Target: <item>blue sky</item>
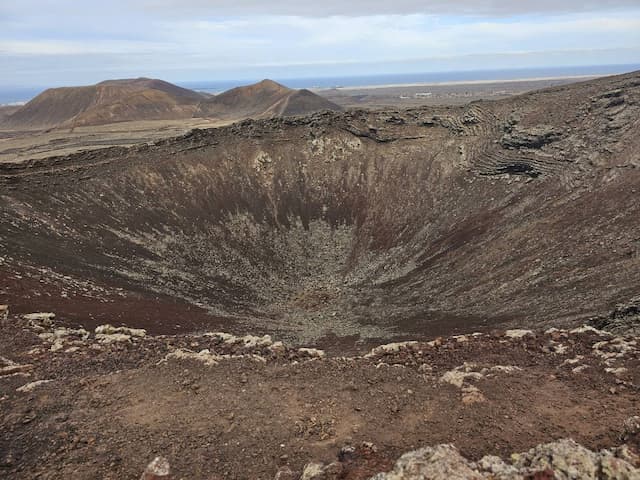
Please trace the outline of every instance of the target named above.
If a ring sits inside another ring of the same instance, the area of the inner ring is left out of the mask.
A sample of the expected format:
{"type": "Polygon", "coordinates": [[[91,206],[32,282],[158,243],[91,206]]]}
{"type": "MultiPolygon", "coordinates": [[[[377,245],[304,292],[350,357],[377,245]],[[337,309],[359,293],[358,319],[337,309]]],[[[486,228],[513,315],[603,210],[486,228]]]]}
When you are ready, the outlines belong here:
{"type": "Polygon", "coordinates": [[[70,85],[92,83],[109,78],[148,76],[174,81],[223,80],[243,78],[358,75],[478,69],[493,69],[575,65],[640,63],[640,1],[584,1],[424,0],[367,0],[310,2],[285,0],[238,0],[233,2],[214,0],[84,0],[2,0],[0,7],[0,86],[70,85]]]}

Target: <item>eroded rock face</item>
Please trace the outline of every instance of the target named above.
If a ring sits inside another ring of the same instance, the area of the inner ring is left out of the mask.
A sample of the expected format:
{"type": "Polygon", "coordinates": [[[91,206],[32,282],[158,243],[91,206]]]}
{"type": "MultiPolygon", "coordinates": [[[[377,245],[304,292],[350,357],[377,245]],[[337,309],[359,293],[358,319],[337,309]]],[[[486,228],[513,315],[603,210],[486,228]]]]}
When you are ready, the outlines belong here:
{"type": "Polygon", "coordinates": [[[542,125],[526,129],[514,128],[502,137],[500,141],[502,146],[506,148],[510,148],[514,149],[525,148],[537,149],[558,140],[562,137],[562,131],[551,125],[542,125]]]}
{"type": "Polygon", "coordinates": [[[607,315],[593,318],[590,323],[597,328],[606,330],[619,335],[640,335],[640,297],[635,297],[628,301],[617,305],[613,311],[607,315]]]}

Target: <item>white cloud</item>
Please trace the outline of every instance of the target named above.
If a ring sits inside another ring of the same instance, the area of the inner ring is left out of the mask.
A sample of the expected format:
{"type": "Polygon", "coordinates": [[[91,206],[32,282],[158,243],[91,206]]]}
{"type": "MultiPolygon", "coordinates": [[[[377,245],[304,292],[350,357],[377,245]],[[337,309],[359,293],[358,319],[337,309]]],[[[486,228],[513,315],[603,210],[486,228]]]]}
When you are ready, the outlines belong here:
{"type": "MultiPolygon", "coordinates": [[[[564,52],[565,63],[574,63],[577,57],[611,63],[640,62],[640,56],[633,57],[629,49],[640,48],[640,8],[620,12],[610,8],[636,5],[637,1],[594,2],[589,0],[564,2],[541,0],[534,2],[467,0],[455,2],[398,0],[393,2],[376,0],[350,2],[330,0],[321,3],[252,0],[222,1],[186,0],[114,0],[98,4],[73,0],[4,2],[0,1],[0,62],[6,82],[38,73],[39,79],[47,68],[59,75],[73,77],[81,70],[105,77],[115,72],[131,72],[152,76],[162,76],[164,72],[203,72],[212,78],[219,72],[275,68],[288,65],[293,69],[314,66],[308,71],[320,71],[323,65],[344,66],[333,70],[338,74],[349,71],[349,66],[415,62],[426,67],[457,68],[476,65],[464,56],[500,59],[500,55],[519,54],[522,59],[529,58],[523,52],[564,52]],[[594,13],[557,13],[585,8],[606,7],[610,9],[594,13]],[[509,15],[515,13],[550,12],[545,15],[509,15]],[[455,61],[434,61],[440,58],[459,59],[455,61]],[[484,15],[465,16],[470,11],[484,15]],[[341,15],[324,15],[333,11],[341,15]]],[[[559,54],[552,58],[554,63],[561,63],[559,54]]]]}
{"type": "Polygon", "coordinates": [[[540,13],[556,13],[579,12],[638,7],[638,0],[609,0],[605,2],[598,0],[424,0],[325,0],[320,2],[293,0],[239,0],[232,2],[225,0],[136,0],[130,3],[151,12],[170,11],[178,15],[182,13],[190,14],[195,11],[216,15],[282,15],[305,16],[330,16],[334,15],[357,16],[383,14],[411,14],[416,13],[446,15],[506,15],[540,13]]]}
{"type": "Polygon", "coordinates": [[[160,53],[175,49],[173,45],[154,42],[130,41],[120,41],[116,40],[108,41],[98,40],[100,41],[87,42],[79,40],[51,40],[47,39],[37,40],[0,40],[0,54],[18,56],[57,56],[99,54],[126,54],[134,52],[139,54],[160,53]]]}

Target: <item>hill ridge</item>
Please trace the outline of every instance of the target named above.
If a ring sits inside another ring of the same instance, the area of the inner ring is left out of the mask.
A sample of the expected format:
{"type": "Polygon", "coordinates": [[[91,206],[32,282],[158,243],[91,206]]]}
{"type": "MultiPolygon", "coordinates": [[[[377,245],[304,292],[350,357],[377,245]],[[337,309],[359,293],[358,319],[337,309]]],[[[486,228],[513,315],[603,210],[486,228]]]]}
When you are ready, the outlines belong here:
{"type": "Polygon", "coordinates": [[[318,95],[308,90],[295,90],[269,79],[265,79],[259,82],[246,86],[236,87],[213,97],[202,101],[193,117],[211,117],[225,119],[242,117],[258,119],[279,116],[287,116],[309,114],[324,110],[341,111],[341,107],[318,95]]]}
{"type": "Polygon", "coordinates": [[[93,85],[49,88],[16,111],[5,117],[0,125],[5,128],[33,130],[55,128],[70,128],[140,120],[170,120],[209,117],[235,121],[247,118],[262,118],[305,114],[325,110],[341,111],[341,107],[307,90],[294,90],[268,78],[251,85],[235,87],[208,99],[205,94],[177,86],[163,80],[144,77],[105,80],[93,85]]]}

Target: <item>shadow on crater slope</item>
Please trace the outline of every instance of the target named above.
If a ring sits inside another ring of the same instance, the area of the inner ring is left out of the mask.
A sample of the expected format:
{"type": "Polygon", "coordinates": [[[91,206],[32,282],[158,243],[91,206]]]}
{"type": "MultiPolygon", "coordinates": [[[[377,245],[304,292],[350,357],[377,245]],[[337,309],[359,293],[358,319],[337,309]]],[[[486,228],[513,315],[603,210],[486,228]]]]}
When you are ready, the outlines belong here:
{"type": "Polygon", "coordinates": [[[425,108],[402,111],[327,113],[305,117],[243,122],[226,128],[192,132],[182,137],[127,149],[115,148],[0,167],[0,228],[2,296],[19,310],[54,307],[63,317],[89,325],[107,320],[145,326],[156,331],[224,329],[276,332],[282,337],[312,343],[328,335],[359,338],[427,336],[496,326],[570,324],[604,311],[638,293],[640,236],[638,190],[640,186],[640,74],[632,74],[528,94],[500,102],[481,102],[458,108],[425,108]]]}

